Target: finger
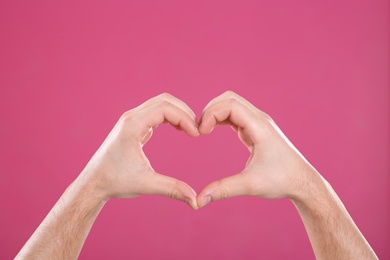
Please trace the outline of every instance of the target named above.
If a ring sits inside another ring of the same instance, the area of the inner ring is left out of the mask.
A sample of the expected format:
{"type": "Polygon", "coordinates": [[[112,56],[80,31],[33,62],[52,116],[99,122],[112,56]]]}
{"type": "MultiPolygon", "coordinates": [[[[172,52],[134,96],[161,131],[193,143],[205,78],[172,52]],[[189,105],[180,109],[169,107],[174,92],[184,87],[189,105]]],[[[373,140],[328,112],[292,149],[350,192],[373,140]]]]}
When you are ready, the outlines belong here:
{"type": "Polygon", "coordinates": [[[177,126],[184,131],[187,135],[195,137],[199,135],[198,129],[196,123],[186,112],[169,102],[165,102],[157,103],[149,107],[144,109],[141,114],[141,120],[144,120],[144,124],[147,129],[153,128],[163,123],[169,123],[175,126],[177,126]]]}
{"type": "Polygon", "coordinates": [[[240,173],[235,175],[227,177],[217,181],[215,181],[209,184],[202,189],[197,198],[199,208],[203,207],[209,203],[215,201],[229,198],[237,196],[250,195],[248,187],[248,182],[244,174],[240,173]]]}
{"type": "Polygon", "coordinates": [[[184,102],[183,101],[168,93],[163,93],[150,99],[145,102],[136,108],[134,109],[139,110],[141,110],[153,105],[166,101],[171,103],[184,111],[195,121],[196,121],[196,116],[192,109],[184,102]]]}
{"type": "Polygon", "coordinates": [[[168,176],[156,173],[149,175],[145,185],[144,194],[162,195],[170,198],[182,201],[188,204],[192,209],[198,209],[197,199],[196,197],[196,193],[189,185],[184,182],[168,176]]]}
{"type": "Polygon", "coordinates": [[[255,106],[248,101],[246,99],[232,91],[227,91],[222,94],[218,96],[209,102],[203,110],[203,112],[206,110],[210,107],[222,101],[229,99],[235,99],[239,101],[249,108],[252,109],[258,110],[255,106]]]}
{"type": "Polygon", "coordinates": [[[217,103],[211,106],[207,109],[203,113],[199,127],[199,132],[203,134],[207,134],[211,132],[214,127],[218,124],[224,124],[228,123],[236,128],[241,128],[245,129],[254,119],[252,114],[250,110],[244,105],[239,101],[235,99],[228,99],[217,103]]]}

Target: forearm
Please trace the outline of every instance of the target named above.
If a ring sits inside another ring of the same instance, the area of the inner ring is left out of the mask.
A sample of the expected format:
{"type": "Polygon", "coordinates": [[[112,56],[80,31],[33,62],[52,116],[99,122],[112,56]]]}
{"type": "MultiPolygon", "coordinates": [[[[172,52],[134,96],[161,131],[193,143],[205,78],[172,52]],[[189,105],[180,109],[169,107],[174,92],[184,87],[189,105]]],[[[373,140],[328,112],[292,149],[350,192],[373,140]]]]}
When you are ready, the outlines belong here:
{"type": "Polygon", "coordinates": [[[355,224],[337,195],[327,181],[322,178],[317,172],[313,171],[310,174],[310,179],[300,195],[292,199],[301,217],[306,229],[316,257],[318,259],[377,259],[376,255],[355,224]]]}
{"type": "Polygon", "coordinates": [[[77,259],[86,238],[99,212],[105,203],[105,200],[97,192],[94,186],[81,178],[78,178],[70,185],[41,224],[16,257],[15,259],[77,259]]]}

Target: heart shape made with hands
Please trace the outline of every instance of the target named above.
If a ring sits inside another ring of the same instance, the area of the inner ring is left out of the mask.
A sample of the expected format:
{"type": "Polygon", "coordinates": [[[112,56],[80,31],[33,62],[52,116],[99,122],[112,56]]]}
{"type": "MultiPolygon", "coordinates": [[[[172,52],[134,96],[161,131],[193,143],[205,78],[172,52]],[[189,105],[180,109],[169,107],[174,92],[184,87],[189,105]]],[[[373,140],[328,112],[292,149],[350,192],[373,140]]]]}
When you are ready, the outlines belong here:
{"type": "Polygon", "coordinates": [[[132,110],[125,112],[91,160],[88,164],[93,171],[100,169],[97,174],[97,186],[103,186],[104,195],[108,198],[130,198],[146,194],[162,195],[184,201],[194,209],[202,207],[210,202],[235,196],[249,195],[272,199],[289,197],[293,197],[301,187],[297,170],[312,169],[310,165],[288,140],[269,116],[258,109],[245,99],[234,93],[229,91],[210,101],[204,109],[198,124],[195,114],[184,102],[168,94],[162,94],[147,101],[132,110]],[[154,128],[163,123],[168,123],[192,137],[209,134],[218,125],[230,125],[237,133],[239,140],[249,149],[250,155],[245,167],[240,173],[212,182],[204,187],[198,195],[189,185],[184,182],[165,175],[156,173],[152,167],[142,148],[152,136],[154,128]]]}
{"type": "MultiPolygon", "coordinates": [[[[203,111],[198,124],[195,115],[184,102],[168,94],[164,94],[151,99],[136,108],[125,113],[119,126],[118,132],[122,132],[127,136],[131,134],[137,138],[131,138],[131,141],[137,140],[141,147],[132,149],[126,158],[139,158],[128,164],[127,168],[136,166],[141,169],[135,177],[125,179],[117,178],[121,181],[120,186],[130,181],[131,187],[123,187],[128,191],[118,192],[117,197],[128,197],[146,194],[152,194],[163,195],[184,201],[195,209],[202,207],[212,201],[243,195],[253,195],[265,198],[280,198],[289,196],[293,191],[294,180],[290,169],[301,167],[302,157],[284,135],[269,116],[255,107],[245,99],[234,93],[229,91],[210,101],[203,111]],[[218,125],[230,125],[237,133],[240,140],[248,149],[251,154],[247,163],[242,172],[213,182],[205,186],[198,195],[189,185],[181,181],[164,175],[158,174],[152,169],[148,160],[143,152],[142,147],[150,138],[155,127],[163,123],[169,123],[177,129],[182,130],[189,136],[196,137],[200,134],[209,134],[218,125]],[[153,173],[148,175],[142,174],[146,172],[153,173]],[[129,196],[129,188],[132,192],[129,196]]],[[[135,144],[129,141],[129,145],[122,149],[124,150],[135,144]]],[[[124,169],[115,169],[119,172],[124,169]]]]}
{"type": "MultiPolygon", "coordinates": [[[[242,130],[235,120],[231,120],[231,113],[229,110],[231,107],[231,103],[236,101],[237,99],[241,99],[245,102],[250,103],[233,93],[228,92],[214,99],[204,108],[199,124],[197,124],[195,115],[189,107],[182,101],[168,94],[159,95],[156,99],[163,99],[165,106],[161,110],[165,110],[163,123],[169,123],[179,130],[182,130],[190,136],[195,137],[201,134],[210,134],[217,124],[230,124],[235,131],[242,135],[242,130]]],[[[170,189],[166,195],[169,197],[185,201],[191,207],[195,209],[204,206],[213,200],[217,200],[227,198],[231,196],[242,195],[246,193],[243,189],[240,194],[236,194],[235,190],[240,190],[232,187],[245,185],[242,181],[238,182],[236,176],[232,176],[211,183],[205,186],[197,196],[195,192],[187,183],[177,180],[174,187],[170,189]]],[[[157,125],[153,124],[151,130],[142,141],[146,143],[150,138],[154,129],[157,125]]],[[[247,141],[245,137],[242,141],[247,141]]],[[[153,102],[147,101],[147,103],[152,103],[153,102]]]]}

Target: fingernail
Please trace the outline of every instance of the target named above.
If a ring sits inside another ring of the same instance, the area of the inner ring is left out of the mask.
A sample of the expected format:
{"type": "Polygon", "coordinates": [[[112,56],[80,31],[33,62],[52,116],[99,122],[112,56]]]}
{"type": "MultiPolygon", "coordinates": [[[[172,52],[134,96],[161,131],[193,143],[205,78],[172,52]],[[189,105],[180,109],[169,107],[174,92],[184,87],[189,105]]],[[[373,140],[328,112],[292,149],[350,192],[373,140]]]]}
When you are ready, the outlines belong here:
{"type": "Polygon", "coordinates": [[[195,125],[193,125],[193,131],[196,132],[197,137],[199,135],[199,131],[197,126],[195,125]]]}
{"type": "Polygon", "coordinates": [[[211,196],[207,195],[209,196],[205,196],[202,200],[201,207],[204,207],[205,206],[212,201],[212,200],[211,196]]]}

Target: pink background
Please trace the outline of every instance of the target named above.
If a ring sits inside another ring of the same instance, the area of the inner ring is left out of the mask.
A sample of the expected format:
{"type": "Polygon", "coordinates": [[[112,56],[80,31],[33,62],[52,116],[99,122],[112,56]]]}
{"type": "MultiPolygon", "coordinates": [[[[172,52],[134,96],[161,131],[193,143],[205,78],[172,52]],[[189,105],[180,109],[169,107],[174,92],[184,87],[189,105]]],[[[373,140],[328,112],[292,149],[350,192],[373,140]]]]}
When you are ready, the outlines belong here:
{"type": "MultiPolygon", "coordinates": [[[[292,142],[334,187],[362,232],[381,258],[390,258],[389,101],[389,31],[389,1],[374,0],[343,1],[0,1],[0,257],[0,259],[13,258],[66,188],[83,168],[123,112],[162,92],[168,92],[182,99],[199,115],[209,100],[229,89],[237,92],[271,115],[292,142]]],[[[98,217],[79,259],[310,259],[314,257],[302,223],[293,205],[287,200],[271,201],[250,197],[240,197],[215,203],[195,212],[180,202],[156,196],[125,200],[111,200],[98,217]]],[[[144,150],[156,170],[186,181],[198,191],[210,181],[241,171],[249,153],[229,127],[219,127],[209,136],[192,139],[168,126],[160,126],[144,150]]]]}

